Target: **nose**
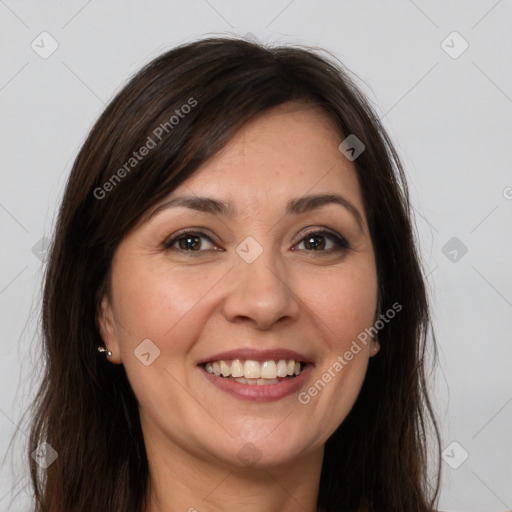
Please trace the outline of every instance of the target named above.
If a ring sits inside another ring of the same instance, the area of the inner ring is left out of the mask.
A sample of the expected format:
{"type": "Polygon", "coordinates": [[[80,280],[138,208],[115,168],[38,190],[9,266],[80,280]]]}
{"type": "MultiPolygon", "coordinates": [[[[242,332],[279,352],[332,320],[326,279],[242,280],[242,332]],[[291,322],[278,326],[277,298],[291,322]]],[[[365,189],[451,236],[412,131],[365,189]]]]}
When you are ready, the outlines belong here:
{"type": "Polygon", "coordinates": [[[223,311],[227,320],[234,323],[243,322],[252,323],[254,328],[261,330],[269,329],[277,322],[291,322],[297,319],[300,311],[300,300],[294,290],[294,283],[290,281],[290,274],[284,267],[284,263],[270,250],[264,250],[258,258],[251,263],[244,261],[241,257],[237,257],[234,268],[230,272],[230,286],[223,305],[223,311]]]}

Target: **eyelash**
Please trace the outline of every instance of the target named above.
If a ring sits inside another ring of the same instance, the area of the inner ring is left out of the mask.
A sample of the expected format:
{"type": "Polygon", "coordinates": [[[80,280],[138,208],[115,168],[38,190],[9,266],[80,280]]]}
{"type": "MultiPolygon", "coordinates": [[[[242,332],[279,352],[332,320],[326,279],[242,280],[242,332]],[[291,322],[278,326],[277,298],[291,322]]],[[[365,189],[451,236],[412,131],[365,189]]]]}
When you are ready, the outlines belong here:
{"type": "MultiPolygon", "coordinates": [[[[303,249],[308,252],[329,254],[346,251],[351,249],[351,247],[347,240],[343,237],[326,230],[317,230],[306,233],[297,245],[304,242],[309,237],[324,237],[332,240],[337,247],[333,249],[319,251],[303,249]]],[[[175,243],[184,238],[191,237],[203,237],[211,243],[215,245],[209,236],[202,232],[189,231],[178,232],[171,240],[164,241],[163,246],[165,250],[172,250],[182,252],[194,257],[199,256],[204,252],[209,250],[200,250],[196,251],[177,248],[172,247],[175,243]]]]}

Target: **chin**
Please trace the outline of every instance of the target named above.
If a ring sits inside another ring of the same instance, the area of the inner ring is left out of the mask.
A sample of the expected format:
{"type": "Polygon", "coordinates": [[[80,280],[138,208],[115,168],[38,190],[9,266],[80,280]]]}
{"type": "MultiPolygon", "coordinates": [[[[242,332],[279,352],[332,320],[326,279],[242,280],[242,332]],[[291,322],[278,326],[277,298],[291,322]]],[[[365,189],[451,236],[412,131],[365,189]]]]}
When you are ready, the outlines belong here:
{"type": "MultiPolygon", "coordinates": [[[[232,453],[229,463],[241,468],[249,468],[259,469],[274,467],[289,464],[299,457],[308,447],[311,448],[311,443],[306,444],[303,436],[291,437],[286,433],[286,429],[279,435],[274,435],[271,433],[272,429],[265,429],[261,436],[254,435],[254,431],[252,431],[250,436],[240,436],[233,442],[230,451],[232,453]]],[[[276,422],[272,428],[275,428],[280,422],[276,422]]]]}

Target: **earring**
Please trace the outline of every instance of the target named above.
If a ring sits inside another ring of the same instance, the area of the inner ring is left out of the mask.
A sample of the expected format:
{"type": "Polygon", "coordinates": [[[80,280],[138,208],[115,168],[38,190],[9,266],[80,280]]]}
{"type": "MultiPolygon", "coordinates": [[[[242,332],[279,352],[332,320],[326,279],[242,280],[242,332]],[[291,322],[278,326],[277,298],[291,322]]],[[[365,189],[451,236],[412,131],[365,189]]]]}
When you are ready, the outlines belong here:
{"type": "Polygon", "coordinates": [[[98,352],[105,353],[107,358],[112,356],[112,352],[109,350],[101,346],[98,346],[97,348],[98,352]]]}

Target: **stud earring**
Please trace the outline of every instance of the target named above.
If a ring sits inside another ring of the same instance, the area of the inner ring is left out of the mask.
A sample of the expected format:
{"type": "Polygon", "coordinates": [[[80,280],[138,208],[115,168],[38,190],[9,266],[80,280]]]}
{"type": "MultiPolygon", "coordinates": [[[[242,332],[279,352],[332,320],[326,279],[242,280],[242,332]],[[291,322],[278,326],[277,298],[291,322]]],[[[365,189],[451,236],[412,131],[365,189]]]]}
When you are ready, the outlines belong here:
{"type": "Polygon", "coordinates": [[[112,356],[112,352],[109,350],[101,346],[98,346],[97,348],[98,352],[102,353],[106,353],[106,356],[107,358],[112,356]]]}

